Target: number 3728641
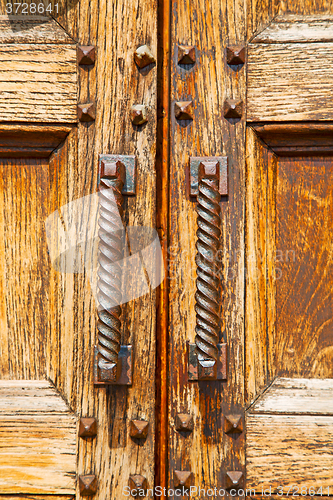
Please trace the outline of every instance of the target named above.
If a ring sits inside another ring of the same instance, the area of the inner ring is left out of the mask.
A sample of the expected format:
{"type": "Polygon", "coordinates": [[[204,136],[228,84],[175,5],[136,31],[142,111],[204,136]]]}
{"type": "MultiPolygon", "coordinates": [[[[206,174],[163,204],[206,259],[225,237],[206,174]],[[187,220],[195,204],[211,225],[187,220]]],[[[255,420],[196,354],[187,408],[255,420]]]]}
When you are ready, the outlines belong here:
{"type": "Polygon", "coordinates": [[[43,3],[6,3],[6,14],[42,14],[49,13],[47,14],[55,13],[55,14],[59,13],[59,3],[52,5],[50,2],[47,6],[43,3]]]}

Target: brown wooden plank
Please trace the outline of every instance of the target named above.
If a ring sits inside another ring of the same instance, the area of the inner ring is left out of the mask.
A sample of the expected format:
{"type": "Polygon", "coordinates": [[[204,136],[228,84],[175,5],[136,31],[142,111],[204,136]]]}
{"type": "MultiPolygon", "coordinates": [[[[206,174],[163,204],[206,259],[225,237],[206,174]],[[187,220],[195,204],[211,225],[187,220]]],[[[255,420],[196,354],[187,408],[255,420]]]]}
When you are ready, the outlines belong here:
{"type": "Polygon", "coordinates": [[[7,121],[36,122],[77,122],[77,74],[76,51],[75,45],[65,44],[26,44],[10,43],[8,44],[0,44],[0,90],[1,94],[0,105],[2,120],[7,121]]]}
{"type": "Polygon", "coordinates": [[[294,486],[319,489],[323,487],[323,494],[327,494],[326,488],[331,486],[331,473],[333,462],[332,454],[333,416],[283,415],[256,414],[247,416],[246,422],[247,434],[247,488],[254,488],[258,491],[269,488],[274,492],[283,491],[287,494],[287,489],[294,486]],[[278,490],[277,486],[284,489],[278,490]]]}
{"type": "Polygon", "coordinates": [[[1,276],[2,318],[2,341],[1,348],[3,355],[1,366],[1,378],[44,378],[46,352],[45,347],[50,325],[48,308],[49,288],[49,268],[44,221],[48,214],[49,188],[48,164],[46,160],[30,159],[15,160],[1,159],[0,212],[2,236],[1,240],[2,270],[1,276]]]}
{"type": "Polygon", "coordinates": [[[281,121],[304,120],[331,120],[333,116],[333,109],[330,97],[330,90],[333,59],[330,55],[333,47],[332,43],[315,43],[255,44],[250,43],[248,49],[247,121],[281,121]],[[321,68],[319,73],[317,67],[321,68]]]}
{"type": "MultiPolygon", "coordinates": [[[[67,44],[73,43],[73,40],[57,22],[49,16],[35,15],[26,15],[18,13],[16,16],[3,13],[0,17],[0,44],[13,43],[56,44],[62,43],[67,44]]],[[[1,3],[0,10],[1,13],[6,10],[6,3],[1,3]]],[[[21,6],[16,5],[13,9],[22,8],[21,6]]],[[[5,2],[10,4],[10,3],[14,4],[14,2],[5,2]]]]}
{"type": "Polygon", "coordinates": [[[267,254],[269,243],[267,236],[267,217],[272,208],[267,206],[269,195],[268,172],[269,151],[249,127],[247,131],[246,148],[247,152],[246,165],[247,190],[246,195],[246,258],[245,262],[246,274],[246,302],[245,312],[246,348],[246,384],[247,396],[250,400],[264,388],[268,381],[268,366],[269,346],[267,342],[268,315],[267,304],[268,293],[267,270],[268,263],[267,254]]]}
{"type": "MultiPolygon", "coordinates": [[[[126,1],[103,1],[97,2],[84,1],[74,6],[67,20],[69,33],[76,29],[75,16],[79,19],[78,36],[81,44],[92,44],[97,46],[97,60],[94,67],[79,67],[79,103],[96,102],[96,123],[79,124],[77,136],[74,130],[60,150],[51,157],[52,210],[60,210],[65,205],[97,192],[98,155],[102,153],[136,154],[138,170],[136,196],[125,200],[125,219],[127,225],[155,227],[155,192],[156,66],[152,66],[148,71],[139,71],[134,61],[134,51],[138,46],[147,43],[156,57],[157,51],[156,27],[157,19],[156,2],[143,4],[126,1]],[[142,127],[133,126],[130,119],[131,105],[143,103],[149,107],[148,123],[142,127]],[[124,25],[129,27],[124,36],[124,25]]],[[[132,343],[135,354],[132,387],[94,388],[92,380],[93,348],[96,341],[96,304],[88,273],[60,275],[52,269],[52,338],[48,353],[48,374],[78,414],[84,416],[96,416],[98,420],[98,434],[95,440],[79,440],[78,474],[96,473],[99,485],[96,498],[121,497],[131,474],[141,474],[146,477],[150,488],[154,482],[155,356],[155,291],[151,290],[144,296],[123,306],[122,319],[122,344],[132,343]],[[148,438],[140,445],[129,437],[129,425],[133,418],[149,420],[148,438]]],[[[74,210],[73,215],[80,215],[75,223],[81,236],[89,234],[90,226],[80,212],[74,210]]],[[[68,221],[63,220],[63,228],[68,231],[68,221]]]]}
{"type": "Polygon", "coordinates": [[[170,290],[169,371],[170,383],[169,412],[170,423],[169,440],[169,486],[173,487],[175,470],[192,471],[194,475],[194,483],[203,487],[223,483],[227,470],[241,470],[244,462],[243,435],[236,439],[223,434],[223,414],[238,413],[243,411],[243,356],[244,270],[243,266],[244,250],[243,174],[244,170],[244,122],[232,123],[220,117],[225,97],[244,99],[245,83],[245,68],[235,71],[226,64],[225,45],[244,41],[244,5],[242,1],[210,2],[180,0],[173,3],[173,10],[171,38],[172,42],[170,199],[169,260],[170,290]],[[197,220],[194,200],[189,198],[186,172],[190,156],[212,156],[221,154],[229,156],[229,197],[222,200],[222,223],[221,252],[217,257],[223,261],[219,268],[223,284],[223,299],[221,303],[221,338],[227,340],[229,365],[227,382],[188,382],[186,341],[194,342],[195,332],[195,280],[196,276],[195,255],[197,220]],[[174,116],[174,102],[193,99],[194,117],[192,122],[177,122],[174,116]],[[194,45],[196,50],[196,63],[192,68],[178,65],[177,44],[194,45]],[[194,431],[186,436],[176,431],[174,422],[177,413],[188,413],[194,416],[194,431]]]}
{"type": "Polygon", "coordinates": [[[258,399],[251,407],[249,411],[252,413],[274,413],[312,415],[333,415],[332,392],[333,394],[333,383],[332,379],[323,379],[285,378],[278,377],[258,399]]]}
{"type": "Polygon", "coordinates": [[[77,443],[77,417],[71,412],[66,404],[50,383],[46,381],[0,381],[0,438],[1,442],[0,457],[0,494],[30,493],[43,494],[75,494],[77,443]]]}
{"type": "Polygon", "coordinates": [[[330,229],[332,225],[332,199],[331,179],[333,166],[331,158],[297,159],[279,158],[278,170],[276,207],[277,227],[276,237],[277,265],[280,270],[280,276],[276,283],[276,312],[277,318],[276,335],[274,340],[276,353],[275,362],[280,375],[292,376],[332,378],[332,366],[329,361],[332,351],[331,333],[332,323],[332,266],[330,229]]]}
{"type": "Polygon", "coordinates": [[[67,495],[55,495],[23,494],[18,495],[6,494],[1,494],[1,498],[4,500],[20,500],[18,499],[27,500],[73,500],[75,497],[67,495]]]}
{"type": "Polygon", "coordinates": [[[301,42],[305,43],[316,42],[333,42],[333,31],[332,26],[333,16],[328,15],[312,16],[286,14],[277,16],[273,19],[269,26],[262,31],[252,39],[251,43],[294,43],[301,42]]]}

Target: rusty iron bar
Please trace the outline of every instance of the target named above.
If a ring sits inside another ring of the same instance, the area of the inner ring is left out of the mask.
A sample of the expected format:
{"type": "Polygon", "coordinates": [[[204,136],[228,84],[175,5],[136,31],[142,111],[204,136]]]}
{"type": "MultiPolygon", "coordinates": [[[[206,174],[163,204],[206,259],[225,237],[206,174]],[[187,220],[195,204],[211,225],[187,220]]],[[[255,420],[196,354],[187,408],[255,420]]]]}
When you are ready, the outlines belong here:
{"type": "Polygon", "coordinates": [[[122,191],[125,180],[125,166],[120,160],[108,165],[108,176],[100,178],[99,193],[99,237],[98,260],[99,264],[98,275],[98,321],[97,325],[98,333],[98,342],[97,346],[98,356],[98,367],[102,373],[110,373],[110,382],[115,382],[119,372],[117,372],[118,356],[121,345],[121,323],[120,319],[121,313],[121,274],[122,243],[123,227],[122,223],[123,209],[123,200],[122,191]]]}
{"type": "Polygon", "coordinates": [[[221,230],[221,224],[219,182],[219,161],[204,161],[199,164],[198,181],[198,190],[196,210],[198,217],[198,225],[196,246],[197,250],[196,261],[197,269],[196,292],[195,296],[196,302],[195,308],[196,312],[195,343],[199,365],[206,365],[206,378],[215,378],[213,365],[217,365],[218,355],[219,327],[219,280],[217,262],[217,253],[219,249],[219,245],[221,230]]]}

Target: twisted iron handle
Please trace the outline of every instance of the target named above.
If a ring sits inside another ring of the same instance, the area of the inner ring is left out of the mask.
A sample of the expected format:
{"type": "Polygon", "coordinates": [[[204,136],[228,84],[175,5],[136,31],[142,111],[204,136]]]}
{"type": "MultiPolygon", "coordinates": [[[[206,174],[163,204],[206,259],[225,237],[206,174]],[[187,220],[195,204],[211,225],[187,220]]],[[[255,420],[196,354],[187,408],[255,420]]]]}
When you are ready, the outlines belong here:
{"type": "Polygon", "coordinates": [[[195,341],[198,363],[198,378],[203,380],[216,378],[217,370],[219,331],[219,280],[217,264],[217,256],[221,231],[221,225],[219,181],[219,161],[206,161],[200,163],[198,174],[198,190],[196,210],[198,217],[198,225],[196,246],[197,250],[196,261],[197,269],[196,292],[195,297],[196,303],[195,307],[196,313],[195,341]]]}
{"type": "Polygon", "coordinates": [[[98,321],[97,325],[98,333],[97,353],[98,377],[98,382],[115,383],[119,376],[121,369],[118,357],[121,345],[121,305],[121,270],[123,226],[122,222],[123,210],[123,201],[122,190],[124,185],[126,172],[124,164],[119,160],[108,165],[108,176],[100,178],[99,193],[99,236],[98,259],[99,264],[98,273],[98,291],[97,295],[98,301],[98,321]]]}

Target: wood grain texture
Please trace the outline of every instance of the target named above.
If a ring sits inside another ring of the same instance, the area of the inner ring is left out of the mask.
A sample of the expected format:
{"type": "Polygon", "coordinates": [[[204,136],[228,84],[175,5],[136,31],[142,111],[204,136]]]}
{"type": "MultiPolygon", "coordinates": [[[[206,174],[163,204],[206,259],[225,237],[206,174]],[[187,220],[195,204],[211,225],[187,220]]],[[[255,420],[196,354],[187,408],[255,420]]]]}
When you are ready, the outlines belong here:
{"type": "Polygon", "coordinates": [[[330,0],[248,0],[247,5],[247,30],[248,40],[252,39],[254,35],[259,35],[267,29],[269,33],[269,24],[274,24],[275,20],[283,22],[284,17],[286,23],[302,18],[306,16],[311,16],[317,21],[320,16],[323,20],[330,18],[333,13],[333,7],[330,0]]]}
{"type": "Polygon", "coordinates": [[[77,444],[77,418],[69,409],[65,402],[50,383],[46,381],[22,380],[0,381],[0,438],[1,442],[0,457],[0,494],[9,494],[75,494],[77,444]]]}
{"type": "Polygon", "coordinates": [[[0,45],[0,110],[3,121],[40,122],[77,122],[77,74],[76,51],[75,45],[65,44],[28,44],[8,43],[0,45]]]}
{"type": "MultiPolygon", "coordinates": [[[[21,494],[17,495],[13,494],[15,495],[10,495],[10,500],[63,500],[74,500],[75,497],[71,495],[53,495],[45,494],[47,495],[39,494],[21,494]]],[[[1,495],[0,499],[1,498],[4,500],[9,497],[6,495],[1,495]]]]}
{"type": "Polygon", "coordinates": [[[277,219],[276,240],[278,273],[276,283],[276,311],[275,362],[278,372],[282,375],[290,375],[306,377],[313,376],[329,378],[333,376],[332,366],[329,360],[332,354],[332,312],[333,306],[332,283],[332,262],[331,239],[333,193],[330,180],[333,172],[333,164],[331,158],[297,159],[279,158],[276,205],[277,219]]]}
{"type": "Polygon", "coordinates": [[[333,30],[332,26],[333,16],[311,16],[289,15],[281,15],[275,17],[269,26],[262,31],[251,40],[251,43],[297,43],[301,42],[305,43],[316,42],[333,42],[333,30]]]}
{"type": "Polygon", "coordinates": [[[232,124],[221,117],[225,98],[245,99],[245,67],[236,72],[226,64],[225,47],[230,43],[243,43],[245,35],[244,1],[214,2],[178,0],[172,4],[171,39],[172,43],[170,197],[169,260],[170,293],[169,362],[169,417],[170,421],[169,440],[169,486],[174,487],[174,470],[193,471],[195,484],[201,487],[224,484],[226,470],[241,470],[244,465],[244,434],[235,439],[223,433],[223,413],[243,412],[244,360],[243,356],[244,278],[244,120],[232,124]],[[223,199],[221,204],[222,230],[220,253],[216,256],[223,289],[221,294],[220,327],[220,339],[227,341],[229,365],[227,382],[188,382],[186,341],[194,342],[196,316],[195,312],[196,268],[195,264],[197,219],[194,200],[189,198],[187,170],[190,156],[210,156],[227,154],[229,163],[229,196],[223,199]],[[175,101],[193,100],[194,108],[194,122],[180,122],[175,119],[173,109],[175,101]],[[194,45],[196,50],[196,63],[192,68],[178,65],[178,44],[194,45]],[[177,413],[189,413],[193,415],[195,429],[188,437],[175,430],[174,420],[177,413]]]}
{"type": "Polygon", "coordinates": [[[56,126],[52,125],[47,126],[43,125],[25,125],[1,124],[0,129],[0,157],[7,158],[48,158],[51,154],[66,138],[72,128],[70,125],[60,125],[56,126]]]}
{"type": "MultiPolygon", "coordinates": [[[[246,382],[248,402],[252,401],[276,375],[283,376],[331,378],[333,373],[329,361],[332,348],[330,330],[332,299],[330,273],[331,259],[329,236],[332,203],[329,180],[332,164],[330,157],[322,158],[293,158],[275,157],[249,130],[247,144],[247,210],[246,261],[247,275],[246,298],[246,330],[247,334],[246,355],[248,369],[246,382]]],[[[300,134],[299,138],[311,150],[312,135],[300,134]]],[[[273,134],[277,149],[279,135],[273,134]]],[[[323,137],[329,132],[320,131],[323,137]]]]}
{"type": "Polygon", "coordinates": [[[309,122],[295,122],[291,123],[254,124],[252,126],[256,133],[264,142],[268,146],[279,156],[332,156],[333,152],[333,140],[332,136],[333,126],[331,123],[309,122]]]}
{"type": "Polygon", "coordinates": [[[247,121],[281,121],[304,120],[333,120],[333,107],[330,97],[331,76],[333,67],[333,58],[332,54],[333,44],[326,43],[253,44],[251,43],[248,48],[247,113],[247,121]]]}
{"type": "Polygon", "coordinates": [[[255,402],[250,409],[250,413],[284,414],[321,415],[333,415],[333,405],[332,401],[333,389],[333,379],[317,379],[283,378],[277,377],[263,394],[255,402]]]}
{"type": "Polygon", "coordinates": [[[317,488],[331,486],[331,472],[333,464],[332,454],[333,450],[332,440],[333,436],[333,417],[327,416],[287,415],[248,415],[246,420],[247,436],[247,487],[258,489],[271,487],[273,492],[277,492],[278,485],[287,488],[295,485],[317,488]]]}
{"type": "MultiPolygon", "coordinates": [[[[97,46],[97,59],[94,67],[79,67],[79,102],[95,101],[96,107],[95,123],[79,124],[78,130],[71,133],[63,147],[53,154],[50,162],[52,201],[53,210],[60,210],[65,205],[97,192],[98,155],[102,153],[133,154],[137,156],[137,193],[135,197],[125,199],[125,220],[127,225],[155,227],[155,192],[156,66],[139,71],[133,59],[134,49],[147,43],[156,57],[157,49],[157,2],[110,1],[104,0],[92,2],[85,0],[75,4],[66,20],[69,32],[74,33],[82,45],[91,44],[97,46]],[[131,105],[145,103],[148,107],[148,123],[141,127],[133,126],[130,119],[131,105]]],[[[154,483],[155,373],[155,291],[150,289],[149,293],[123,306],[122,321],[122,344],[132,344],[134,350],[133,387],[94,388],[92,372],[93,360],[93,347],[96,341],[96,304],[90,282],[88,272],[59,275],[52,269],[52,339],[48,353],[48,374],[80,416],[95,416],[98,421],[98,434],[94,440],[79,440],[78,474],[96,474],[99,484],[96,499],[121,498],[130,474],[141,474],[146,477],[150,488],[154,483]],[[139,444],[129,437],[129,428],[131,419],[143,419],[149,421],[148,439],[139,444]]],[[[66,231],[76,226],[77,235],[84,242],[91,229],[90,225],[96,222],[89,219],[90,207],[89,202],[82,212],[74,210],[63,226],[66,231]]]]}
{"type": "MultiPolygon", "coordinates": [[[[14,15],[2,14],[0,17],[0,44],[17,43],[23,43],[27,44],[31,43],[38,44],[72,44],[75,42],[58,23],[49,16],[33,15],[14,15]]],[[[0,7],[0,12],[4,9],[6,4],[2,3],[0,7]]],[[[11,3],[15,2],[7,2],[11,3]]]]}
{"type": "Polygon", "coordinates": [[[245,267],[246,273],[245,316],[246,344],[246,393],[249,401],[263,390],[271,379],[275,317],[275,213],[277,158],[269,151],[252,130],[248,127],[246,143],[246,237],[245,241],[246,247],[245,267]]]}
{"type": "Polygon", "coordinates": [[[1,265],[0,279],[1,301],[1,378],[28,379],[44,378],[46,366],[46,345],[50,330],[49,307],[49,268],[44,221],[48,214],[49,192],[49,173],[47,159],[2,159],[0,163],[1,167],[0,194],[1,265]]]}

